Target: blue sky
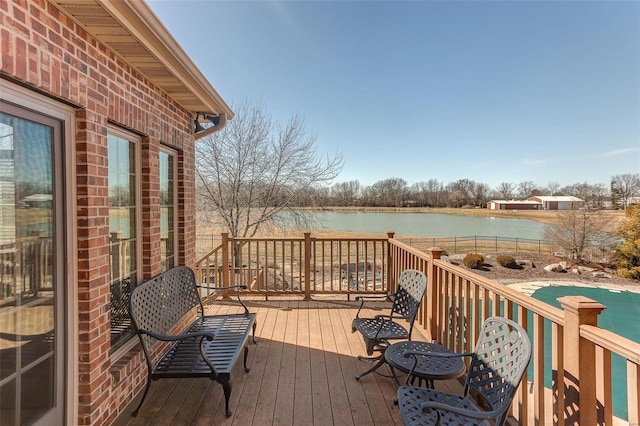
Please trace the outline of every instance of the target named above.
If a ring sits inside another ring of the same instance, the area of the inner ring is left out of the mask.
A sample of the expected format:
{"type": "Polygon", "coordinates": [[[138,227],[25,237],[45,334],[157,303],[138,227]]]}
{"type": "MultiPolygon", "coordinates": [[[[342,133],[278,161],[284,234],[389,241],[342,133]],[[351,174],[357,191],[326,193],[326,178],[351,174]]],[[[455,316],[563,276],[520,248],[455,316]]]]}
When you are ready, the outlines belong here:
{"type": "Polygon", "coordinates": [[[542,187],[553,181],[565,185],[584,182],[608,184],[613,174],[640,173],[640,1],[209,1],[147,0],[150,6],[209,81],[231,106],[247,100],[262,102],[275,121],[285,122],[295,113],[305,118],[308,132],[317,136],[318,155],[342,153],[345,166],[335,182],[358,180],[365,186],[390,177],[404,178],[409,185],[434,178],[446,184],[463,178],[485,183],[494,188],[502,182],[532,181],[542,187]]]}

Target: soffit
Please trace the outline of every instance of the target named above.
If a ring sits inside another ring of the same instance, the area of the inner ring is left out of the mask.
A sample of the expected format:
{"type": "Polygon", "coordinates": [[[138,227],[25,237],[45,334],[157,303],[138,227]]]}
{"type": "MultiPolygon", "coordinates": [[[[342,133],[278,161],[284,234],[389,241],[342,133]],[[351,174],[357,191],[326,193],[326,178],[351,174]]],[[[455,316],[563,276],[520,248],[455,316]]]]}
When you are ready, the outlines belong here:
{"type": "Polygon", "coordinates": [[[201,111],[226,116],[227,120],[234,116],[231,109],[195,65],[144,1],[140,0],[50,0],[99,41],[107,46],[126,62],[144,75],[152,82],[187,109],[194,112],[201,111]]]}

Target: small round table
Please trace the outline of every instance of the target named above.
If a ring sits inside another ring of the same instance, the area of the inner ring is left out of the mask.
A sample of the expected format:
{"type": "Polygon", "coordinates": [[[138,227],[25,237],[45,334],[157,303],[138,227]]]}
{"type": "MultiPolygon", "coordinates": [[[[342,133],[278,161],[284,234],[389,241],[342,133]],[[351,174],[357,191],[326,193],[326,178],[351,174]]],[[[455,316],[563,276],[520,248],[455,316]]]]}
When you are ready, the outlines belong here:
{"type": "MultiPolygon", "coordinates": [[[[466,367],[461,356],[453,357],[419,356],[417,358],[417,364],[412,373],[412,381],[416,378],[427,381],[427,386],[433,387],[433,380],[444,380],[457,378],[463,375],[466,371],[466,367]]],[[[385,352],[385,358],[387,363],[391,366],[393,374],[393,378],[397,385],[401,386],[393,368],[396,368],[401,371],[408,374],[414,364],[415,357],[411,356],[404,358],[404,352],[408,350],[437,352],[442,353],[454,354],[454,352],[439,344],[419,341],[403,341],[389,346],[385,352]]]]}

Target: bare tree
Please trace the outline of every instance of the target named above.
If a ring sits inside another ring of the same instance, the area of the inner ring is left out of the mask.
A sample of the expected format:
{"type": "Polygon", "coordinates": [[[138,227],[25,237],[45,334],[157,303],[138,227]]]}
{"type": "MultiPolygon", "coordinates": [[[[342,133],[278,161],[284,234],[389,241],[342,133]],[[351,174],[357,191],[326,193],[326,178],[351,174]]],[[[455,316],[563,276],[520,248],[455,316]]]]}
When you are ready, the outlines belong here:
{"type": "Polygon", "coordinates": [[[449,206],[451,207],[458,208],[462,207],[465,203],[466,201],[466,197],[462,191],[460,190],[451,190],[448,195],[449,206]]]}
{"type": "Polygon", "coordinates": [[[403,206],[407,189],[407,182],[403,179],[395,177],[379,181],[370,186],[367,191],[368,202],[374,206],[395,207],[399,207],[403,206]]]}
{"type": "Polygon", "coordinates": [[[359,204],[360,198],[362,194],[361,184],[357,179],[352,181],[344,182],[335,184],[331,189],[331,194],[337,206],[353,206],[359,204]]]}
{"type": "Polygon", "coordinates": [[[442,201],[444,190],[444,184],[440,182],[436,179],[430,179],[427,183],[427,191],[428,205],[434,207],[440,207],[443,205],[442,201]]]}
{"type": "Polygon", "coordinates": [[[608,188],[602,182],[597,184],[591,185],[591,191],[592,189],[591,198],[592,208],[600,208],[598,209],[604,208],[605,203],[610,197],[610,192],[608,188]]]}
{"type": "Polygon", "coordinates": [[[513,183],[505,182],[501,182],[495,190],[496,194],[500,197],[505,200],[513,199],[515,187],[513,183]]]}
{"type": "Polygon", "coordinates": [[[234,237],[250,237],[255,235],[260,226],[271,222],[276,214],[286,212],[296,225],[308,225],[313,218],[295,208],[300,197],[307,196],[312,189],[330,184],[340,171],[343,163],[341,155],[323,158],[317,155],[315,147],[316,137],[307,135],[303,119],[294,115],[285,126],[273,121],[261,104],[251,104],[246,101],[236,108],[235,118],[222,130],[198,141],[196,147],[196,171],[199,181],[200,207],[216,213],[223,227],[234,237]]]}
{"type": "Polygon", "coordinates": [[[129,206],[129,197],[130,195],[128,187],[121,185],[115,185],[109,188],[109,203],[110,207],[114,207],[129,206]]]}
{"type": "Polygon", "coordinates": [[[561,248],[570,257],[579,261],[583,259],[584,254],[587,249],[606,246],[612,243],[614,236],[604,231],[608,225],[608,218],[601,214],[600,210],[584,208],[573,208],[572,210],[562,211],[560,212],[553,223],[547,225],[543,233],[544,239],[553,244],[561,248]]]}
{"type": "Polygon", "coordinates": [[[476,205],[482,207],[486,207],[489,197],[490,188],[487,184],[483,183],[477,183],[474,187],[472,191],[472,195],[474,200],[474,206],[476,205]]]}
{"type": "Polygon", "coordinates": [[[448,185],[449,195],[449,201],[456,207],[461,207],[471,203],[472,193],[474,189],[476,184],[474,181],[467,179],[460,179],[448,185]]]}
{"type": "Polygon", "coordinates": [[[527,199],[534,195],[535,192],[538,188],[536,184],[534,182],[530,181],[523,181],[518,184],[518,196],[523,199],[527,199]]]}
{"type": "Polygon", "coordinates": [[[429,190],[427,182],[418,182],[413,184],[409,190],[410,194],[414,201],[416,206],[425,207],[429,207],[429,190]]]}
{"type": "Polygon", "coordinates": [[[557,194],[561,186],[558,182],[549,182],[546,188],[548,192],[548,195],[552,196],[557,194]]]}
{"type": "Polygon", "coordinates": [[[622,208],[626,210],[629,205],[632,198],[640,195],[640,174],[622,174],[613,176],[611,182],[611,195],[617,199],[622,204],[622,208]]]}

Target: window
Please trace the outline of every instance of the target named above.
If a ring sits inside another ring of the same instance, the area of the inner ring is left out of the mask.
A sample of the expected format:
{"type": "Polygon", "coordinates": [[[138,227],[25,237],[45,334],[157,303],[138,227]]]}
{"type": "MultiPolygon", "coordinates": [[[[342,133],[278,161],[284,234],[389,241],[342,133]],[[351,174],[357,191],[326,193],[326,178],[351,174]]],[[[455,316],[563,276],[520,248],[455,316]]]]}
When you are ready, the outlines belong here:
{"type": "Polygon", "coordinates": [[[137,284],[139,243],[138,234],[139,224],[138,211],[137,153],[138,141],[134,136],[110,128],[108,136],[109,221],[110,241],[110,280],[111,302],[111,334],[112,352],[121,347],[134,336],[129,313],[128,304],[130,290],[137,284]]]}
{"type": "Polygon", "coordinates": [[[175,185],[176,181],[175,176],[176,169],[175,165],[176,157],[174,152],[166,150],[160,151],[160,159],[159,163],[160,171],[160,202],[161,220],[160,224],[161,238],[161,255],[162,271],[165,271],[177,265],[176,256],[176,228],[175,224],[176,218],[176,196],[175,185]]]}

